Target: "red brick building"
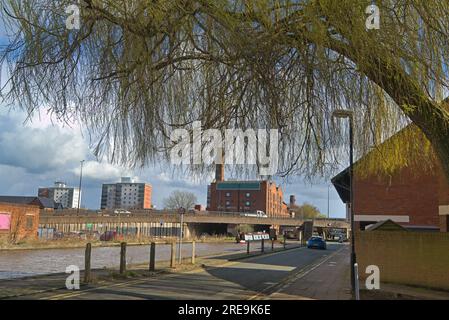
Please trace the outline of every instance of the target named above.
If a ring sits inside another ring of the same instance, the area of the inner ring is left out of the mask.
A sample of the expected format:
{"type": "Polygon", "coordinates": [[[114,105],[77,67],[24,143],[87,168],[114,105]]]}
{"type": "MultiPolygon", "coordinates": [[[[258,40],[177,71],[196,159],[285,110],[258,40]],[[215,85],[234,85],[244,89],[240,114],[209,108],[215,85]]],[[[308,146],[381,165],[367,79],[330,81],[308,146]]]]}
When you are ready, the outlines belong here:
{"type": "Polygon", "coordinates": [[[33,239],[37,238],[39,219],[39,212],[40,210],[38,205],[30,205],[0,202],[0,239],[15,243],[25,239],[33,239]]]}
{"type": "MultiPolygon", "coordinates": [[[[449,187],[445,180],[443,171],[437,164],[434,170],[430,171],[414,167],[404,167],[388,177],[380,177],[373,174],[362,177],[356,173],[354,179],[354,219],[357,229],[364,230],[366,226],[377,222],[389,219],[411,230],[439,230],[443,232],[449,232],[449,187]]],[[[349,218],[350,199],[349,186],[349,170],[346,169],[333,178],[332,182],[347,208],[347,218],[349,218]]],[[[355,164],[356,168],[366,158],[362,158],[355,164]]]]}
{"type": "Polygon", "coordinates": [[[287,205],[284,202],[282,189],[273,182],[265,180],[259,181],[218,181],[211,183],[208,189],[208,211],[214,211],[237,212],[255,212],[258,210],[265,212],[268,216],[289,216],[287,205]]]}

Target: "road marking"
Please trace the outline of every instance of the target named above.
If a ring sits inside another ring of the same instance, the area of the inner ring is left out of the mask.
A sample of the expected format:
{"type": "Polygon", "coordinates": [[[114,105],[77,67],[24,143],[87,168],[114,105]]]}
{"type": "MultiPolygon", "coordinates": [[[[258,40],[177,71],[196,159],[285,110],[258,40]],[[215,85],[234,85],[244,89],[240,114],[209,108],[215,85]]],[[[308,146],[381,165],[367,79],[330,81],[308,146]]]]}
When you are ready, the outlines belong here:
{"type": "MultiPolygon", "coordinates": [[[[95,290],[131,285],[153,281],[159,280],[162,278],[153,277],[148,278],[133,280],[117,283],[109,284],[102,286],[84,289],[79,291],[73,291],[52,296],[39,298],[41,300],[57,300],[69,298],[82,295],[95,290]]],[[[163,275],[163,278],[170,278],[178,276],[181,274],[192,274],[199,273],[204,271],[204,269],[199,268],[197,269],[191,270],[180,273],[175,273],[167,274],[163,275]]],[[[106,281],[102,281],[103,283],[106,281]]]]}
{"type": "Polygon", "coordinates": [[[309,269],[305,270],[304,272],[300,272],[293,277],[293,278],[288,280],[287,283],[282,286],[277,290],[272,293],[278,293],[289,286],[290,285],[294,282],[295,282],[302,278],[317,268],[344,249],[345,248],[340,248],[340,249],[331,254],[320,261],[315,265],[314,265],[309,269]]]}
{"type": "Polygon", "coordinates": [[[270,294],[278,294],[282,290],[289,286],[292,283],[300,279],[330,259],[345,248],[341,248],[329,255],[325,255],[321,258],[317,264],[313,265],[313,263],[303,267],[297,272],[290,276],[286,277],[277,283],[265,288],[261,291],[254,295],[247,300],[261,299],[264,294],[269,290],[277,286],[280,286],[280,288],[270,294]]]}
{"type": "Polygon", "coordinates": [[[40,298],[41,300],[45,299],[46,300],[56,300],[68,298],[81,295],[94,290],[109,288],[116,287],[120,287],[125,285],[129,285],[136,284],[143,281],[144,280],[138,279],[140,280],[136,280],[107,285],[91,288],[86,289],[78,291],[70,292],[56,295],[48,297],[40,298]]]}
{"type": "MultiPolygon", "coordinates": [[[[74,292],[73,291],[52,296],[39,298],[41,300],[60,300],[74,297],[82,295],[96,290],[117,287],[119,287],[152,281],[160,280],[160,278],[154,277],[149,278],[133,280],[96,287],[90,288],[85,289],[74,292]]],[[[249,257],[244,259],[233,261],[229,261],[223,264],[215,266],[211,266],[211,268],[222,268],[232,266],[243,263],[242,260],[251,261],[255,259],[262,258],[278,254],[304,249],[306,247],[298,247],[296,248],[292,248],[286,251],[279,251],[257,256],[249,257]]],[[[192,270],[179,273],[175,273],[163,275],[164,278],[169,278],[178,276],[184,274],[193,274],[200,273],[206,271],[206,270],[202,268],[192,270]]],[[[207,267],[207,265],[204,266],[207,267]]]]}
{"type": "Polygon", "coordinates": [[[238,269],[251,269],[262,270],[283,271],[290,272],[297,268],[294,267],[278,265],[263,264],[257,263],[253,263],[241,262],[233,266],[233,268],[238,269]]]}

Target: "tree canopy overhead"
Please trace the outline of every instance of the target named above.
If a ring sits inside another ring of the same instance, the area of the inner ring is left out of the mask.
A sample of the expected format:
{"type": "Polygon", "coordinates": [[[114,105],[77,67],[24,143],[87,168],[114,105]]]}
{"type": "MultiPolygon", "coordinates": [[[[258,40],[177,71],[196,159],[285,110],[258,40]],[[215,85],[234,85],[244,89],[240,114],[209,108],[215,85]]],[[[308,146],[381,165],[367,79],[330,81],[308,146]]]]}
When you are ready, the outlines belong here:
{"type": "MultiPolygon", "coordinates": [[[[9,65],[11,78],[1,93],[7,101],[16,103],[30,112],[45,108],[61,119],[81,119],[90,129],[97,142],[96,153],[110,154],[113,160],[143,165],[171,147],[169,137],[171,130],[190,126],[196,120],[201,121],[204,128],[257,128],[280,129],[280,175],[300,173],[310,176],[325,173],[330,163],[339,163],[347,135],[345,126],[334,123],[331,115],[334,110],[343,108],[354,110],[356,147],[360,156],[409,123],[423,133],[418,140],[414,134],[397,146],[422,144],[434,147],[424,149],[436,151],[449,177],[449,107],[443,98],[448,89],[449,25],[449,0],[432,1],[412,0],[375,0],[380,10],[380,30],[367,30],[365,9],[373,1],[353,0],[153,0],[84,0],[79,2],[81,18],[79,31],[66,29],[66,8],[74,2],[70,0],[3,0],[2,18],[9,31],[11,41],[2,54],[2,62],[9,65]]],[[[392,158],[386,168],[393,170],[399,166],[413,164],[414,156],[392,158]]]]}

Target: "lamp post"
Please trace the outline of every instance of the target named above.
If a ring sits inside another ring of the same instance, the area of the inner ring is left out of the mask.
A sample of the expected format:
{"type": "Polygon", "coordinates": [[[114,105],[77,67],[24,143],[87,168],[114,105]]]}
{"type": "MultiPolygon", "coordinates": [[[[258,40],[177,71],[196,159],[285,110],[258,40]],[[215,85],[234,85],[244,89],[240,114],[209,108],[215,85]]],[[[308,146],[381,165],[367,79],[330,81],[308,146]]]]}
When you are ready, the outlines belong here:
{"type": "Polygon", "coordinates": [[[180,207],[178,211],[178,212],[180,215],[180,222],[179,239],[178,254],[178,258],[179,264],[182,264],[182,248],[183,230],[183,220],[185,212],[185,209],[182,207],[180,207]]]}
{"type": "Polygon", "coordinates": [[[354,220],[354,208],[353,171],[353,111],[349,110],[337,110],[333,112],[333,117],[338,118],[349,118],[349,137],[350,157],[349,176],[350,184],[349,188],[350,196],[350,206],[351,240],[351,254],[350,258],[351,268],[351,287],[353,292],[355,292],[355,275],[354,266],[357,261],[356,259],[355,246],[355,239],[354,235],[355,231],[354,220]]]}
{"type": "Polygon", "coordinates": [[[82,176],[83,164],[85,160],[81,160],[83,161],[80,161],[80,176],[79,185],[78,202],[77,211],[77,215],[79,214],[80,206],[81,194],[82,180],[82,176]]]}
{"type": "Polygon", "coordinates": [[[330,186],[328,183],[327,198],[327,217],[329,220],[330,216],[330,186]]]}

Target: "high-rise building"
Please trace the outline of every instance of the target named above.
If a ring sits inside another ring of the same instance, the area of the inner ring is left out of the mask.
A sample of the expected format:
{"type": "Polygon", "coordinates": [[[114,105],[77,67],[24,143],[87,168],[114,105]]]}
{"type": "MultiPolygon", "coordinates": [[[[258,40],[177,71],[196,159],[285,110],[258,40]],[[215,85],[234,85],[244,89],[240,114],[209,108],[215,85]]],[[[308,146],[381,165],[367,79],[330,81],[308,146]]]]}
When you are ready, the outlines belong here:
{"type": "Polygon", "coordinates": [[[63,208],[78,208],[78,202],[81,198],[79,188],[73,187],[67,187],[64,182],[56,181],[53,187],[38,188],[38,196],[47,198],[51,199],[55,202],[61,204],[63,208]]]}
{"type": "Polygon", "coordinates": [[[128,177],[122,177],[120,183],[106,184],[102,185],[101,205],[101,209],[151,209],[151,200],[152,188],[150,184],[144,183],[137,183],[128,177]]]}

